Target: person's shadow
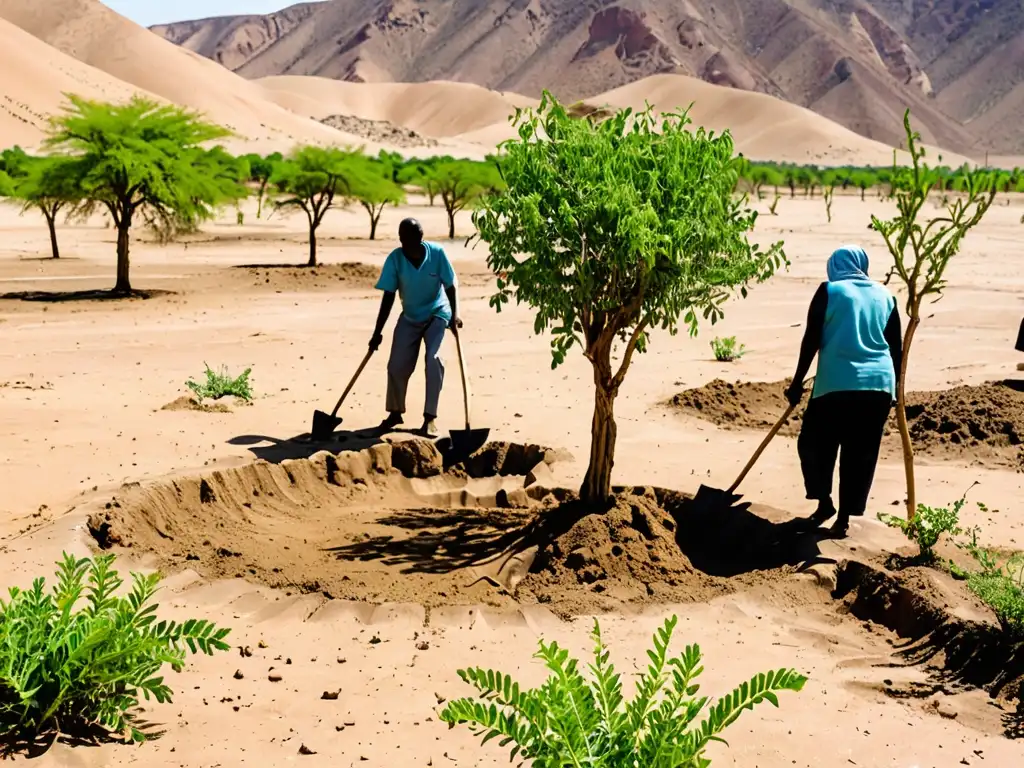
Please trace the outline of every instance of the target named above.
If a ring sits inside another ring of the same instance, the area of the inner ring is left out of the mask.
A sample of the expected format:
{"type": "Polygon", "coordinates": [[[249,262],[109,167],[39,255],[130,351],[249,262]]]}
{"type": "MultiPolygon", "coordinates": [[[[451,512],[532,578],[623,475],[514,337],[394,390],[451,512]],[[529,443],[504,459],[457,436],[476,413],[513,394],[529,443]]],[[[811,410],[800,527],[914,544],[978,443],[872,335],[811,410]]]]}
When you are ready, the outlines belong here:
{"type": "Polygon", "coordinates": [[[314,440],[308,432],[289,438],[280,438],[264,435],[244,434],[227,440],[230,445],[247,447],[256,458],[277,464],[285,460],[308,458],[317,453],[325,450],[335,454],[344,451],[360,451],[384,442],[382,432],[372,429],[364,430],[339,430],[322,440],[314,440]]]}

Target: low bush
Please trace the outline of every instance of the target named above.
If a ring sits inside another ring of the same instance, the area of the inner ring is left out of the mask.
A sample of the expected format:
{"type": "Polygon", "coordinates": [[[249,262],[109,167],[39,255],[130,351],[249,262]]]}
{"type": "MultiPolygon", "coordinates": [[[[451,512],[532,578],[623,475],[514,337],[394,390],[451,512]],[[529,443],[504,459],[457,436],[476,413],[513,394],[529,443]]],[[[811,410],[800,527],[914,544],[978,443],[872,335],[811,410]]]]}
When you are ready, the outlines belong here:
{"type": "Polygon", "coordinates": [[[200,402],[205,399],[215,400],[228,396],[233,396],[248,402],[252,400],[253,394],[249,378],[252,368],[246,368],[240,376],[233,377],[229,374],[226,366],[222,366],[220,371],[214,371],[206,364],[205,375],[205,381],[199,383],[193,379],[189,379],[186,384],[200,402]]]}
{"type": "Polygon", "coordinates": [[[587,766],[591,768],[623,768],[631,765],[646,768],[706,768],[711,763],[704,755],[707,747],[746,710],[766,701],[777,707],[779,690],[800,691],[808,679],[789,668],[756,675],[708,708],[708,697],[698,696],[700,687],[695,681],[703,671],[701,651],[697,645],[687,646],[680,655],[670,658],[668,649],[678,617],[673,616],[655,633],[648,668],[637,681],[635,698],[627,701],[596,621],[592,635],[596,646],[588,680],[580,672],[579,663],[555,643],[541,643],[536,657],[542,659],[552,674],[540,688],[525,690],[502,672],[479,668],[459,670],[460,677],[479,691],[479,699],[466,698],[449,702],[439,717],[451,727],[465,723],[486,742],[497,737],[503,747],[511,745],[511,758],[529,759],[536,768],[562,768],[566,766],[587,766]]]}
{"type": "Polygon", "coordinates": [[[966,502],[966,494],[948,507],[931,507],[921,504],[917,504],[917,514],[910,520],[886,513],[878,513],[878,519],[886,525],[899,530],[909,539],[919,546],[921,560],[928,562],[934,561],[934,549],[943,534],[953,538],[963,533],[959,523],[959,515],[966,502]]]}
{"type": "Polygon", "coordinates": [[[44,578],[37,578],[30,589],[10,588],[8,601],[0,600],[0,739],[8,743],[18,739],[35,739],[47,733],[90,733],[98,726],[114,735],[129,734],[133,741],[144,741],[145,735],[131,724],[130,711],[139,704],[139,693],[160,703],[170,702],[172,692],[158,673],[165,664],[179,672],[184,666],[186,651],[210,654],[230,648],[224,639],[230,631],[205,620],[157,621],[154,598],[161,576],[132,573],[132,589],[124,598],[115,595],[124,582],[113,568],[114,555],[79,559],[65,553],[56,573],[57,584],[47,591],[44,578]]]}
{"type": "Polygon", "coordinates": [[[738,343],[736,337],[716,337],[711,344],[716,360],[720,362],[732,362],[738,359],[744,355],[746,350],[744,345],[738,343]]]}

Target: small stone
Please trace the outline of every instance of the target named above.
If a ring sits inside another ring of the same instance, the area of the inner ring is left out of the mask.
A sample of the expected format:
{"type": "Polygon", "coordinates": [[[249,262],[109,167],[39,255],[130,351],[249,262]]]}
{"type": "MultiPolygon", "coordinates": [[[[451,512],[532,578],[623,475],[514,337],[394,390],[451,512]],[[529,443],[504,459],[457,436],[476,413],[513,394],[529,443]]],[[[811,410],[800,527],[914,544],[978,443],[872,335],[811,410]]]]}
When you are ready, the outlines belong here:
{"type": "Polygon", "coordinates": [[[235,680],[240,680],[244,678],[244,674],[240,670],[236,670],[233,676],[235,680]]]}
{"type": "Polygon", "coordinates": [[[343,664],[347,662],[347,659],[343,657],[338,657],[337,659],[337,663],[339,664],[343,664]]]}
{"type": "Polygon", "coordinates": [[[270,672],[268,675],[268,680],[275,683],[280,682],[283,678],[281,674],[276,672],[270,672]]]}
{"type": "Polygon", "coordinates": [[[932,706],[940,716],[946,719],[956,719],[959,714],[958,710],[947,699],[937,699],[932,702],[932,706]]]}
{"type": "Polygon", "coordinates": [[[240,656],[244,658],[248,657],[252,657],[253,652],[250,646],[239,647],[240,656]]]}
{"type": "Polygon", "coordinates": [[[446,697],[440,694],[435,692],[435,694],[434,694],[438,704],[442,704],[447,700],[446,697]]]}
{"type": "Polygon", "coordinates": [[[261,639],[258,643],[258,647],[261,649],[265,649],[269,647],[264,640],[261,639]]]}
{"type": "Polygon", "coordinates": [[[338,699],[340,694],[340,690],[338,691],[323,691],[321,698],[323,700],[329,700],[333,701],[338,699]]]}
{"type": "Polygon", "coordinates": [[[429,649],[429,641],[423,640],[416,644],[416,649],[420,651],[425,651],[429,649]]]}
{"type": "Polygon", "coordinates": [[[370,645],[375,645],[380,643],[382,642],[379,636],[374,635],[369,641],[370,645]]]}
{"type": "Polygon", "coordinates": [[[313,755],[317,754],[317,752],[308,747],[304,744],[301,744],[298,751],[300,755],[313,755]]]}

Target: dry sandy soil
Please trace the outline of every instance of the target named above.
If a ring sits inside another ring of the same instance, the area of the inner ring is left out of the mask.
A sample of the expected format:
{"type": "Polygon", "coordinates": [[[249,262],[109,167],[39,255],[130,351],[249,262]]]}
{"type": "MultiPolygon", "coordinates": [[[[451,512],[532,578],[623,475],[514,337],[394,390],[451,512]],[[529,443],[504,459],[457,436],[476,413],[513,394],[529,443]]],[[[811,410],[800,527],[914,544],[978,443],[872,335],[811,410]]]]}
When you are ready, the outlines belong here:
{"type": "MultiPolygon", "coordinates": [[[[528,522],[559,520],[550,514],[581,479],[588,445],[592,394],[587,363],[577,355],[552,372],[547,341],[533,334],[531,314],[516,307],[498,316],[486,306],[491,287],[483,248],[445,242],[462,280],[473,424],[492,428],[491,439],[535,447],[492,451],[465,465],[446,468],[430,446],[359,434],[382,418],[385,351],[374,357],[344,406],[342,435],[324,446],[303,441],[314,408],[329,408],[362,357],[377,308],[371,281],[392,241],[365,242],[365,218],[357,211],[332,213],[325,222],[319,269],[251,265],[301,264],[306,257],[298,218],[215,222],[186,244],[134,246],[135,287],[158,291],[154,298],[115,302],[82,298],[113,283],[113,237],[101,224],[61,229],[65,258],[52,262],[42,222],[1,208],[0,294],[0,346],[0,464],[3,583],[28,583],[66,549],[86,553],[101,543],[142,567],[159,567],[171,574],[162,603],[171,616],[208,616],[233,627],[232,644],[253,650],[198,659],[174,680],[175,702],[145,712],[167,733],[145,746],[55,747],[43,760],[54,765],[236,766],[241,765],[500,766],[508,755],[437,722],[438,701],[469,693],[454,671],[468,664],[500,667],[536,684],[544,671],[530,658],[541,636],[583,653],[597,613],[621,668],[630,674],[664,615],[679,614],[678,642],[699,642],[707,654],[707,692],[714,694],[764,668],[792,665],[811,676],[805,692],[744,717],[714,755],[716,767],[1019,765],[1024,749],[1004,733],[1019,724],[1009,689],[958,658],[957,648],[985,646],[991,615],[937,575],[907,572],[899,578],[953,616],[943,627],[976,621],[956,645],[911,609],[882,612],[877,596],[900,606],[901,585],[861,578],[842,561],[876,563],[903,542],[872,518],[902,500],[902,466],[892,453],[881,464],[868,517],[854,523],[850,540],[773,544],[788,519],[806,514],[792,434],[775,441],[740,490],[755,507],[710,521],[694,516],[679,493],[729,485],[780,404],[767,384],[759,398],[736,397],[754,413],[723,428],[670,401],[714,381],[778,383],[792,372],[806,309],[831,247],[846,240],[864,242],[881,272],[884,259],[875,235],[864,226],[879,202],[842,198],[829,225],[820,202],[782,200],[778,216],[760,219],[760,240],[785,239],[792,268],[728,309],[726,321],[697,338],[656,336],[650,353],[636,359],[617,406],[619,437],[615,481],[637,487],[606,519],[592,515],[552,533],[555,543],[515,576],[515,595],[489,584],[474,557],[499,551],[528,522]],[[218,413],[170,407],[205,363],[252,369],[256,401],[218,413]],[[715,363],[708,344],[713,335],[736,335],[751,351],[737,363],[715,363]]],[[[933,391],[1011,378],[1020,356],[1012,348],[1021,313],[1020,203],[995,208],[951,269],[948,296],[931,308],[912,355],[913,389],[933,391]]],[[[942,505],[968,489],[991,510],[964,513],[989,544],[1019,548],[1024,530],[1017,512],[1024,482],[1005,452],[976,457],[938,448],[920,457],[919,500],[942,505]]],[[[440,426],[463,425],[454,350],[450,348],[440,426]]],[[[404,214],[421,217],[430,236],[444,232],[443,211],[417,205],[386,212],[381,231],[389,237],[404,214]]],[[[409,413],[420,411],[423,379],[415,378],[409,413]]]]}

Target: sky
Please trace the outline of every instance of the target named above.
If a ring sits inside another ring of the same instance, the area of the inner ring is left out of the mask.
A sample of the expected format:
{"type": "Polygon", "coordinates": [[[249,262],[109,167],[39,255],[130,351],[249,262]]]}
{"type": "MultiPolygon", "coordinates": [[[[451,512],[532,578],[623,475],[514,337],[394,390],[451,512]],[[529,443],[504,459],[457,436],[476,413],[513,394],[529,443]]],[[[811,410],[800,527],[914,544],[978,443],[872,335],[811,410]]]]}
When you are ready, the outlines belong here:
{"type": "Polygon", "coordinates": [[[297,3],[301,0],[102,0],[105,4],[124,16],[143,26],[149,26],[156,24],[226,15],[253,14],[269,13],[297,3]]]}

